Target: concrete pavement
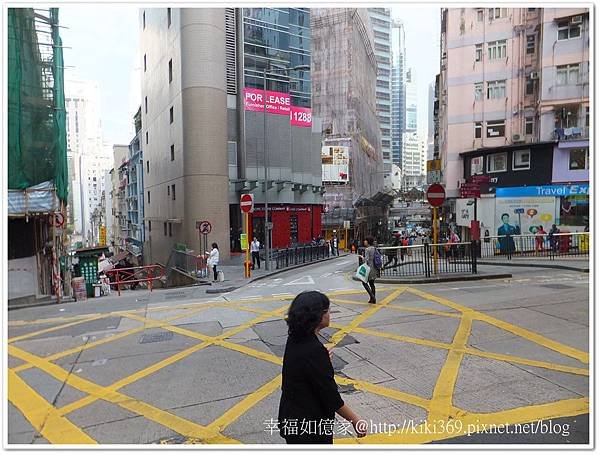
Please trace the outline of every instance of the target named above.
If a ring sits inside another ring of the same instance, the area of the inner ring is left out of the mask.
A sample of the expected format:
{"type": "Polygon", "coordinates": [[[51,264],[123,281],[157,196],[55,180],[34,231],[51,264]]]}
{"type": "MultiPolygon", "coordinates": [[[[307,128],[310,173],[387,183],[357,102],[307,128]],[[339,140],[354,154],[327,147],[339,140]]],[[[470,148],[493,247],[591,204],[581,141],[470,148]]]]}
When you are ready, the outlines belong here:
{"type": "MultiPolygon", "coordinates": [[[[356,263],[350,258],[342,258],[255,282],[212,299],[193,290],[175,296],[173,290],[155,292],[157,300],[121,299],[10,311],[9,316],[9,444],[54,443],[247,443],[279,444],[285,442],[272,429],[277,413],[282,355],[287,331],[282,317],[294,295],[305,289],[320,289],[332,299],[331,326],[322,332],[324,342],[334,349],[333,365],[343,398],[370,426],[369,436],[358,441],[340,420],[336,425],[335,443],[401,444],[449,441],[480,424],[514,425],[589,413],[589,368],[588,275],[575,272],[530,268],[509,279],[408,286],[378,285],[378,305],[366,304],[368,297],[360,284],[350,280],[356,263]],[[391,432],[381,424],[405,425],[404,430],[391,432]],[[422,421],[429,420],[429,432],[422,421]]],[[[555,443],[585,443],[590,435],[578,427],[577,439],[553,435],[555,443]]],[[[465,433],[463,443],[486,443],[483,439],[465,433]]]]}

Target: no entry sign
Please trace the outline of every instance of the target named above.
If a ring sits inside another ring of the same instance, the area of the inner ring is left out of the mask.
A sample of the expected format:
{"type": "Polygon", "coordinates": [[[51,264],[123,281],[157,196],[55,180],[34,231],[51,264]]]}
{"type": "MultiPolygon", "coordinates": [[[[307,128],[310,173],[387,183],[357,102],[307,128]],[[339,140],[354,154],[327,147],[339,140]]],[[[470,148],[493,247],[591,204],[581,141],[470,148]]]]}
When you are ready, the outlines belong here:
{"type": "Polygon", "coordinates": [[[253,208],[253,195],[251,194],[243,194],[240,199],[240,203],[241,211],[245,213],[247,213],[252,212],[253,208]]]}
{"type": "Polygon", "coordinates": [[[431,184],[427,190],[426,195],[427,199],[431,206],[438,207],[442,205],[444,201],[446,196],[445,191],[443,186],[439,184],[431,184]]]}

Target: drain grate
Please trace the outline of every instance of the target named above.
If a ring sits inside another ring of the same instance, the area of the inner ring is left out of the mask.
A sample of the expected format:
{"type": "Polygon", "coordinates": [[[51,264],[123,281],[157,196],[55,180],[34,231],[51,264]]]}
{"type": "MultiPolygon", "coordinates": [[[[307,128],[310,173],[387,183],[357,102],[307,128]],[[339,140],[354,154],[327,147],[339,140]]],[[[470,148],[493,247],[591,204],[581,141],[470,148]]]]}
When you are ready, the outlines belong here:
{"type": "Polygon", "coordinates": [[[161,342],[171,340],[173,337],[173,332],[167,331],[162,332],[142,335],[139,341],[140,344],[151,343],[161,342]]]}
{"type": "Polygon", "coordinates": [[[169,293],[165,294],[165,299],[175,299],[179,298],[186,297],[186,293],[184,292],[178,292],[176,293],[169,293]]]}
{"type": "Polygon", "coordinates": [[[545,285],[541,285],[538,287],[543,287],[553,289],[572,289],[575,287],[561,284],[547,284],[545,285]]]}

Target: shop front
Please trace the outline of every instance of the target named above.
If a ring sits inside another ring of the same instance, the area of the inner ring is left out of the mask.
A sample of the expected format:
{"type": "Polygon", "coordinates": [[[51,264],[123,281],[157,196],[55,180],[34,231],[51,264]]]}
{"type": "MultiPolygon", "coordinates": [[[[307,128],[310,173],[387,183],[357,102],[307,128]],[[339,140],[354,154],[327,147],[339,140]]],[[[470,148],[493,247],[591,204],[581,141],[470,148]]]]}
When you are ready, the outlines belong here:
{"type": "MultiPolygon", "coordinates": [[[[269,222],[273,223],[272,228],[272,239],[271,247],[275,249],[282,248],[287,248],[299,245],[306,245],[311,243],[312,239],[321,235],[321,205],[274,204],[274,205],[269,204],[268,209],[269,222]]],[[[265,218],[264,203],[255,205],[254,212],[250,214],[250,221],[252,229],[252,236],[257,238],[263,246],[265,243],[265,218]]]]}

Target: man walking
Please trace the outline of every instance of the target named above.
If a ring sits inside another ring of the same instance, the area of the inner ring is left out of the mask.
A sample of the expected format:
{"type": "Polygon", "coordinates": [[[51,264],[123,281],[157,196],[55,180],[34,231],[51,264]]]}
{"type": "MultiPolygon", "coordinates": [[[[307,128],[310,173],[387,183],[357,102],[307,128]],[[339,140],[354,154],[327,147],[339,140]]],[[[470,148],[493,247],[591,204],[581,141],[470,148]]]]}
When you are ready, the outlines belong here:
{"type": "Polygon", "coordinates": [[[258,269],[260,269],[260,257],[259,253],[260,247],[260,243],[255,236],[253,240],[251,243],[252,265],[252,269],[256,268],[255,267],[256,262],[258,266],[258,269]]]}
{"type": "Polygon", "coordinates": [[[333,254],[337,256],[339,256],[339,244],[338,240],[337,235],[334,234],[334,236],[332,240],[333,254]]]}

